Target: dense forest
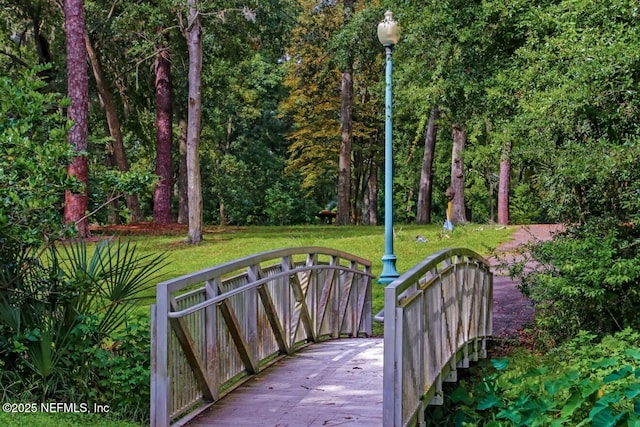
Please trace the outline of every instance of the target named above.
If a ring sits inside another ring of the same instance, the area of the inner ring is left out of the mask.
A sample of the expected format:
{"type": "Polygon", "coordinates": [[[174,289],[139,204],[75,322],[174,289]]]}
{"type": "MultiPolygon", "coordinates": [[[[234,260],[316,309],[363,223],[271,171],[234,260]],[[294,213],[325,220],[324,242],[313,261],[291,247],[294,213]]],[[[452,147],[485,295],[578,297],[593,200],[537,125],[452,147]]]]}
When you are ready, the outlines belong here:
{"type": "Polygon", "coordinates": [[[393,214],[397,223],[442,224],[450,197],[454,222],[517,224],[558,221],[567,231],[523,249],[526,257],[508,268],[535,307],[535,320],[524,336],[538,352],[503,362],[471,392],[456,390],[457,408],[432,415],[436,426],[508,418],[515,425],[585,425],[639,425],[640,297],[640,7],[637,0],[368,0],[147,0],[0,0],[0,379],[2,395],[16,401],[108,401],[117,415],[145,422],[149,414],[149,323],[134,312],[165,262],[165,254],[142,254],[133,243],[104,241],[87,248],[91,225],[144,222],[188,224],[187,242],[199,243],[204,224],[224,226],[318,224],[321,211],[334,211],[336,225],[381,225],[385,216],[385,49],[376,38],[376,27],[390,9],[402,32],[393,50],[393,214]]]}
{"type": "MultiPolygon", "coordinates": [[[[236,225],[314,223],[320,210],[337,210],[338,224],[381,224],[384,193],[384,50],[376,37],[376,26],[390,8],[403,31],[394,52],[394,213],[397,221],[427,223],[444,219],[453,158],[460,158],[464,183],[463,215],[457,221],[520,223],[539,221],[581,222],[590,215],[608,214],[633,223],[638,211],[636,158],[639,116],[640,46],[637,3],[631,0],[481,1],[408,1],[404,2],[309,0],[234,1],[157,0],[144,2],[120,2],[113,0],[0,0],[0,77],[13,81],[35,72],[45,83],[39,91],[68,96],[61,104],[73,124],[67,137],[75,149],[68,172],[81,188],[67,193],[67,211],[75,194],[81,196],[75,211],[64,215],[84,234],[82,223],[114,223],[145,220],[189,223],[191,240],[199,241],[202,224],[236,225]]],[[[35,147],[3,145],[0,166],[7,171],[13,166],[7,158],[32,157],[35,147]]],[[[63,209],[64,197],[52,202],[63,209]]]]}

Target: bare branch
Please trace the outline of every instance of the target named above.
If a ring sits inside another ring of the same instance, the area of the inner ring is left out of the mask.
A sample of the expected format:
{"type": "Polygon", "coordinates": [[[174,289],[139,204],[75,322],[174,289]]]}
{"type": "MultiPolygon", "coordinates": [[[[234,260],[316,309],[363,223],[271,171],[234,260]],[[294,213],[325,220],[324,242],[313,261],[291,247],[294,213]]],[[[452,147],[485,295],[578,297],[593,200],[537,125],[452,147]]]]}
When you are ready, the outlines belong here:
{"type": "Polygon", "coordinates": [[[7,56],[11,58],[11,59],[24,67],[28,67],[28,64],[21,59],[15,55],[9,52],[4,51],[0,51],[0,54],[6,55],[7,56]]]}

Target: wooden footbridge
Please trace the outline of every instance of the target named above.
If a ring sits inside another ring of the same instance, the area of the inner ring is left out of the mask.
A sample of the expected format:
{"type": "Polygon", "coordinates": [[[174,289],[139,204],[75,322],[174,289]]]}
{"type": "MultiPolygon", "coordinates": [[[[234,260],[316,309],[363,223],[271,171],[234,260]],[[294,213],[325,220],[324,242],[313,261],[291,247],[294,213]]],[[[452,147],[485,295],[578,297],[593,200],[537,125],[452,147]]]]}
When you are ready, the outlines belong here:
{"type": "Polygon", "coordinates": [[[372,338],[372,276],[370,262],[350,254],[327,248],[304,247],[278,250],[247,257],[159,284],[152,316],[151,425],[161,427],[172,425],[285,427],[346,425],[391,427],[423,424],[425,404],[443,404],[442,382],[456,380],[456,370],[486,355],[486,340],[491,335],[493,275],[486,260],[466,248],[447,249],[432,255],[385,287],[385,307],[377,319],[384,322],[384,339],[372,338]]]}

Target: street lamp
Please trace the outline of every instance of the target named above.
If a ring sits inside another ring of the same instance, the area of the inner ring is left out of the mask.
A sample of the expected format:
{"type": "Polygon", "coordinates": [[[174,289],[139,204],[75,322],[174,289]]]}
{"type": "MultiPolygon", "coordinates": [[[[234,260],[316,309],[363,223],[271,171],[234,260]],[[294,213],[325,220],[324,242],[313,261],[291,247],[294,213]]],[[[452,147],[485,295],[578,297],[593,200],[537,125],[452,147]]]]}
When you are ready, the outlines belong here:
{"type": "Polygon", "coordinates": [[[393,47],[399,41],[399,29],[396,21],[393,21],[392,11],[386,11],[384,20],[378,24],[377,32],[379,40],[385,48],[386,56],[386,80],[385,103],[385,252],[382,258],[383,270],[378,280],[379,284],[387,284],[400,276],[395,267],[396,259],[393,248],[393,164],[392,141],[392,60],[393,47]]]}

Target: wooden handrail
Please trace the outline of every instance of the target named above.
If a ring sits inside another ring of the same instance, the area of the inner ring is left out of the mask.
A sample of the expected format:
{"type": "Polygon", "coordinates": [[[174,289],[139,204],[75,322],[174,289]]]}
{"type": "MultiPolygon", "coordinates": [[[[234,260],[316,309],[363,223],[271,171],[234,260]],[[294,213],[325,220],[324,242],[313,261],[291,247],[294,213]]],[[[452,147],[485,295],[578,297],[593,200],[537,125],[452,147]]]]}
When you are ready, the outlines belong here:
{"type": "Polygon", "coordinates": [[[335,249],[316,247],[301,247],[280,249],[250,256],[225,263],[158,284],[156,302],[152,309],[151,426],[169,426],[172,420],[180,425],[197,415],[255,374],[281,358],[296,351],[309,342],[344,336],[371,335],[371,261],[335,249]],[[293,259],[304,256],[302,260],[293,259]]]}
{"type": "MultiPolygon", "coordinates": [[[[171,312],[168,315],[169,318],[180,318],[212,305],[218,304],[233,296],[261,286],[275,279],[287,277],[298,273],[316,270],[332,270],[348,272],[354,271],[348,267],[325,265],[317,265],[315,266],[306,266],[298,267],[258,280],[252,282],[248,284],[235,289],[224,294],[207,300],[199,304],[192,306],[187,309],[179,311],[171,312]]],[[[359,275],[366,276],[370,278],[375,278],[375,276],[371,274],[363,272],[359,272],[359,275]]]]}
{"type": "Polygon", "coordinates": [[[456,381],[456,368],[468,366],[469,362],[486,356],[486,338],[491,335],[493,274],[486,259],[466,248],[453,248],[441,251],[427,258],[385,287],[384,315],[380,320],[384,321],[383,413],[383,423],[385,427],[397,427],[409,425],[422,425],[425,403],[442,404],[442,381],[456,381]]]}

